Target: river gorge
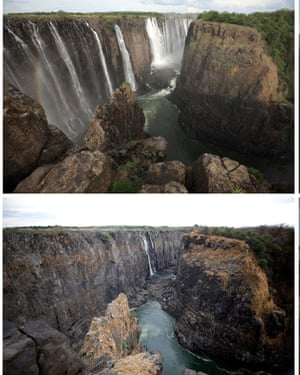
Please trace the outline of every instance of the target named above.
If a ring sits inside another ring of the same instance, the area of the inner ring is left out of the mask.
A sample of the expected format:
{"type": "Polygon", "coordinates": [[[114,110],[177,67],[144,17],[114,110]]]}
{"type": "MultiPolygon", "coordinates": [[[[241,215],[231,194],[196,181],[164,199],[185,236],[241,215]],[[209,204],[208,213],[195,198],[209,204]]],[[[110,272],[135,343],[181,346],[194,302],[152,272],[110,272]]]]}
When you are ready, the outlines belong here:
{"type": "Polygon", "coordinates": [[[293,282],[287,271],[292,253],[292,230],[277,227],[262,229],[270,235],[270,248],[280,241],[283,250],[288,252],[283,262],[274,256],[271,269],[281,269],[268,277],[246,241],[221,236],[203,234],[199,228],[155,228],[143,229],[63,228],[59,227],[37,228],[5,228],[3,235],[4,264],[3,269],[4,337],[4,361],[7,374],[14,374],[17,368],[28,369],[28,374],[43,374],[32,368],[48,368],[48,373],[97,374],[110,368],[118,374],[118,367],[145,361],[156,368],[155,374],[175,374],[171,368],[176,360],[178,375],[187,367],[210,374],[240,373],[293,374],[293,282]],[[129,309],[133,308],[140,321],[141,329],[129,309]],[[61,357],[57,356],[57,348],[61,348],[61,357]],[[165,357],[165,366],[161,355],[165,357]],[[146,348],[139,346],[146,343],[146,348]]]}
{"type": "MultiPolygon", "coordinates": [[[[88,146],[85,140],[94,116],[96,107],[108,105],[112,94],[125,80],[129,83],[135,99],[143,109],[145,118],[142,128],[147,137],[163,136],[167,143],[165,160],[183,162],[188,169],[200,156],[208,153],[230,158],[260,171],[274,191],[290,191],[293,179],[293,107],[284,103],[284,98],[278,94],[278,76],[277,67],[265,51],[261,35],[254,29],[233,25],[223,25],[219,28],[215,23],[203,22],[182,16],[170,17],[148,17],[128,16],[112,18],[87,16],[37,17],[15,17],[11,15],[4,18],[4,76],[6,85],[10,84],[40,104],[45,111],[47,123],[58,127],[73,144],[88,146]]],[[[106,137],[114,131],[120,121],[114,111],[108,110],[101,121],[101,131],[93,132],[93,139],[106,137]],[[102,125],[107,120],[110,125],[102,125]]],[[[132,125],[126,122],[127,138],[115,138],[114,147],[124,147],[128,141],[143,139],[143,135],[132,132],[132,125]]],[[[266,188],[240,185],[234,180],[228,188],[222,187],[220,192],[229,192],[235,189],[264,192],[266,188]]],[[[11,151],[8,139],[5,160],[10,171],[16,162],[10,159],[16,150],[11,151]]],[[[40,188],[31,182],[18,188],[19,192],[39,192],[40,188]]],[[[22,167],[23,176],[29,176],[41,163],[36,161],[34,165],[22,167]]],[[[7,189],[14,190],[20,181],[8,181],[7,189]]],[[[185,188],[189,191],[198,190],[184,182],[185,188]]],[[[111,144],[110,149],[97,146],[100,151],[112,151],[111,144]]],[[[62,158],[60,154],[55,160],[55,168],[62,158]]],[[[19,113],[27,113],[29,108],[18,109],[19,113]]],[[[45,147],[43,143],[37,152],[39,156],[45,147]]],[[[12,106],[19,95],[12,96],[12,106]]],[[[4,113],[17,110],[6,108],[4,113]]],[[[55,192],[53,187],[49,188],[49,192],[55,192]]],[[[127,114],[123,113],[121,118],[126,118],[127,114]]],[[[4,123],[11,123],[9,117],[4,123]]],[[[145,183],[143,176],[137,175],[145,183]]],[[[24,121],[24,116],[18,121],[24,121]]]]}

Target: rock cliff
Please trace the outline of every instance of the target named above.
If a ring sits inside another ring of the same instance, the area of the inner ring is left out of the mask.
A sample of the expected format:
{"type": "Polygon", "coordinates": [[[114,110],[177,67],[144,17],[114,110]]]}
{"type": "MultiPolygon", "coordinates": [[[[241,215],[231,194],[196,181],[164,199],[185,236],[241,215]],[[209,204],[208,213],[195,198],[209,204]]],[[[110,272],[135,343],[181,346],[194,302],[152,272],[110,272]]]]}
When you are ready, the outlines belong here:
{"type": "Polygon", "coordinates": [[[290,105],[280,103],[281,98],[278,92],[278,76],[277,67],[265,51],[265,46],[262,37],[255,29],[233,25],[208,22],[194,21],[190,27],[186,42],[181,73],[177,80],[176,88],[172,97],[181,110],[180,120],[183,130],[191,137],[197,139],[203,139],[235,149],[243,153],[251,153],[259,155],[278,156],[287,154],[293,147],[292,140],[293,131],[292,122],[292,109],[290,105]]]}
{"type": "Polygon", "coordinates": [[[76,230],[52,229],[33,229],[5,230],[3,235],[4,277],[4,295],[3,299],[5,315],[5,319],[21,324],[29,319],[43,319],[54,328],[58,329],[69,337],[72,343],[78,348],[78,343],[82,342],[91,318],[102,314],[108,304],[121,292],[125,292],[130,301],[135,299],[137,292],[145,283],[149,275],[149,260],[153,269],[158,270],[176,264],[181,246],[182,231],[126,231],[76,230]]]}
{"type": "Polygon", "coordinates": [[[281,366],[289,355],[287,341],[288,322],[291,318],[287,312],[277,306],[272,299],[266,274],[258,265],[252,251],[244,241],[215,236],[203,235],[196,232],[192,232],[184,237],[185,249],[180,258],[177,275],[174,285],[173,295],[169,295],[168,306],[169,311],[176,317],[176,332],[182,344],[192,350],[200,350],[221,358],[252,364],[259,364],[273,366],[281,366]]]}
{"type": "Polygon", "coordinates": [[[141,330],[137,318],[133,317],[128,304],[127,298],[124,294],[120,294],[116,299],[109,304],[106,310],[105,316],[93,318],[89,329],[80,352],[80,356],[85,364],[88,374],[98,374],[103,372],[108,369],[115,374],[124,375],[129,374],[144,375],[151,374],[156,375],[160,374],[162,367],[162,360],[160,354],[142,352],[139,341],[141,330]]]}

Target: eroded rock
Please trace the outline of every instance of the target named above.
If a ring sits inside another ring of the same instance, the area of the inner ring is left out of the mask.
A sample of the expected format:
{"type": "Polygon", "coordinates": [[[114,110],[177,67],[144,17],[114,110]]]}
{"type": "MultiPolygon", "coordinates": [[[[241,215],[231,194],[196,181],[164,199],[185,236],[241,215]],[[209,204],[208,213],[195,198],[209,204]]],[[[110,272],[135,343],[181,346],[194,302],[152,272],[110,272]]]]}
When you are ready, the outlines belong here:
{"type": "Polygon", "coordinates": [[[109,104],[106,104],[97,106],[94,116],[84,137],[84,143],[89,149],[93,151],[97,150],[104,151],[110,150],[131,140],[144,138],[144,133],[143,129],[145,118],[142,110],[136,103],[130,86],[128,83],[124,83],[113,92],[109,104]]]}
{"type": "Polygon", "coordinates": [[[92,152],[87,150],[84,150],[67,157],[61,162],[54,165],[46,165],[38,168],[28,177],[19,183],[14,192],[19,193],[96,193],[107,192],[111,184],[113,176],[112,163],[111,158],[99,151],[92,152]]]}
{"type": "Polygon", "coordinates": [[[186,180],[186,168],[184,164],[179,161],[175,160],[173,161],[169,161],[158,163],[153,164],[149,167],[145,181],[146,184],[157,185],[161,185],[166,184],[172,181],[175,181],[185,186],[186,180]]]}
{"type": "Polygon", "coordinates": [[[248,168],[238,162],[225,157],[221,158],[220,156],[206,153],[201,155],[193,164],[192,173],[192,192],[211,193],[235,193],[233,192],[243,193],[266,192],[267,188],[266,184],[260,183],[256,179],[255,177],[250,174],[248,168]]]}
{"type": "Polygon", "coordinates": [[[188,191],[186,187],[182,184],[176,181],[170,181],[169,183],[160,185],[148,184],[142,185],[142,187],[139,193],[188,193],[188,191]]]}

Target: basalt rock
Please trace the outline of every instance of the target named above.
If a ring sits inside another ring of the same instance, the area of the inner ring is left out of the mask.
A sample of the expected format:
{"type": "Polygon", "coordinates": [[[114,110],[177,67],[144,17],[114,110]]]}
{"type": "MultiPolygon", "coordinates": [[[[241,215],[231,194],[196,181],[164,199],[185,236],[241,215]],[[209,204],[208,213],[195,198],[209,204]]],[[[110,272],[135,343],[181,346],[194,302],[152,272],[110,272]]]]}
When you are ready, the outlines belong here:
{"type": "Polygon", "coordinates": [[[285,311],[277,307],[272,299],[266,275],[259,266],[249,246],[243,241],[223,237],[202,235],[196,232],[192,232],[184,238],[184,251],[180,257],[177,275],[174,285],[174,295],[169,300],[169,309],[176,318],[176,331],[181,344],[192,350],[200,350],[220,358],[239,361],[247,363],[269,365],[280,364],[286,354],[287,348],[286,336],[287,328],[287,316],[285,311]],[[275,322],[276,328],[271,328],[275,322]]]}
{"type": "Polygon", "coordinates": [[[115,361],[134,353],[141,352],[139,341],[141,330],[137,318],[133,317],[130,311],[127,298],[125,294],[120,294],[116,299],[109,304],[106,310],[105,316],[97,318],[93,318],[89,329],[80,352],[80,356],[87,367],[90,374],[96,373],[104,368],[112,365],[115,361]]]}
{"type": "Polygon", "coordinates": [[[181,110],[180,119],[181,126],[188,136],[199,140],[203,139],[246,153],[270,156],[280,156],[289,154],[293,147],[293,109],[291,105],[282,104],[283,99],[278,93],[278,74],[277,67],[265,50],[265,43],[259,33],[254,29],[241,26],[208,22],[195,21],[191,24],[187,38],[181,73],[177,80],[176,88],[172,97],[181,110]]]}
{"type": "Polygon", "coordinates": [[[74,375],[78,373],[83,366],[72,351],[70,345],[68,338],[60,332],[52,328],[42,320],[28,321],[18,329],[10,322],[6,321],[4,323],[3,348],[4,374],[8,375],[23,374],[38,374],[61,375],[65,374],[74,375]]]}
{"type": "Polygon", "coordinates": [[[87,150],[68,156],[62,161],[54,165],[48,164],[37,168],[31,175],[20,182],[14,191],[16,193],[96,193],[107,192],[111,184],[113,176],[112,161],[108,156],[99,151],[92,152],[87,150]]]}
{"type": "Polygon", "coordinates": [[[153,164],[149,167],[145,181],[146,184],[160,185],[166,184],[172,181],[175,181],[183,185],[187,184],[186,183],[186,167],[182,162],[174,160],[175,161],[169,161],[153,164]]]}
{"type": "Polygon", "coordinates": [[[139,193],[188,193],[188,191],[186,187],[182,184],[176,181],[171,181],[165,184],[156,185],[154,184],[148,184],[142,185],[142,187],[139,193]]]}
{"type": "Polygon", "coordinates": [[[130,85],[128,83],[124,83],[117,89],[113,93],[109,104],[106,104],[97,106],[94,116],[86,133],[84,139],[84,144],[92,151],[96,150],[105,151],[110,150],[126,143],[131,140],[144,138],[144,133],[143,129],[144,123],[144,115],[142,110],[135,101],[130,85]]]}
{"type": "Polygon", "coordinates": [[[257,177],[253,175],[247,167],[234,160],[225,157],[221,158],[220,156],[209,154],[203,154],[193,163],[192,174],[192,192],[209,193],[231,193],[235,192],[246,193],[268,192],[268,188],[267,184],[261,181],[259,181],[257,177]]]}
{"type": "Polygon", "coordinates": [[[153,268],[160,270],[177,263],[183,231],[100,231],[96,229],[84,230],[52,228],[53,229],[24,229],[3,231],[3,304],[4,318],[15,323],[19,326],[31,319],[43,319],[52,327],[67,335],[76,352],[81,346],[92,317],[102,315],[105,311],[107,304],[117,297],[121,292],[125,292],[129,300],[134,302],[139,290],[144,286],[149,276],[149,266],[145,248],[146,241],[153,268]]]}

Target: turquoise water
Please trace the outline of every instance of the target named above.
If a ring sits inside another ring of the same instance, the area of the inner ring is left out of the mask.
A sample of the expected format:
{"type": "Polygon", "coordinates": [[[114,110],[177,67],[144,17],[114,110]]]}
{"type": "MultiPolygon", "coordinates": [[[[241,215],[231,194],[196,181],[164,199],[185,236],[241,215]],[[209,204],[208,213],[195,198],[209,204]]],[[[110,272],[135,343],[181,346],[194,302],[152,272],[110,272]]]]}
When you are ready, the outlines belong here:
{"type": "MultiPolygon", "coordinates": [[[[181,375],[184,369],[187,368],[203,372],[210,375],[243,375],[247,374],[264,375],[271,375],[263,371],[253,372],[247,369],[239,368],[227,369],[218,364],[204,355],[197,355],[192,353],[185,349],[178,343],[177,339],[174,335],[174,328],[175,320],[169,314],[162,310],[160,304],[156,301],[150,301],[140,307],[136,310],[136,314],[142,327],[141,343],[146,346],[148,351],[158,351],[162,354],[164,362],[162,375],[181,375]]],[[[292,375],[292,370],[287,374],[292,375]]]]}

